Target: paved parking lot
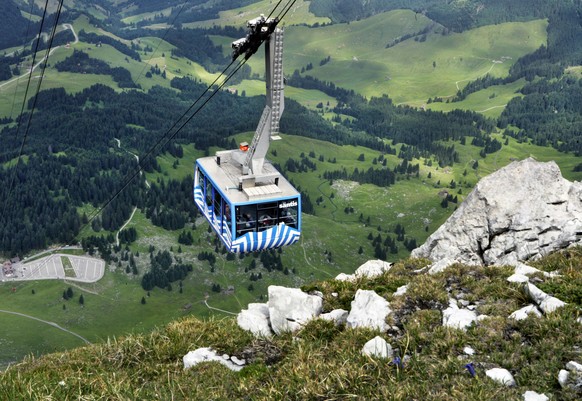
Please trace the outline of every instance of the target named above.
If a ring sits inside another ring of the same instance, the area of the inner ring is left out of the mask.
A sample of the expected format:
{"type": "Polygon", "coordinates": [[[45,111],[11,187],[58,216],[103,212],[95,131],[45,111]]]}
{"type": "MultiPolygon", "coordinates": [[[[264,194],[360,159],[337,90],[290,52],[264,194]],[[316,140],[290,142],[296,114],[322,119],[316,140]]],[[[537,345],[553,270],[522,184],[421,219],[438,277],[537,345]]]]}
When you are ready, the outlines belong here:
{"type": "Polygon", "coordinates": [[[31,280],[54,279],[65,279],[73,281],[86,282],[95,282],[99,280],[103,277],[105,268],[105,262],[99,259],[83,256],[77,256],[61,254],[54,254],[30,262],[18,263],[13,265],[15,274],[11,277],[2,277],[2,279],[9,280],[31,280]],[[68,259],[72,267],[65,271],[62,258],[68,259]]]}

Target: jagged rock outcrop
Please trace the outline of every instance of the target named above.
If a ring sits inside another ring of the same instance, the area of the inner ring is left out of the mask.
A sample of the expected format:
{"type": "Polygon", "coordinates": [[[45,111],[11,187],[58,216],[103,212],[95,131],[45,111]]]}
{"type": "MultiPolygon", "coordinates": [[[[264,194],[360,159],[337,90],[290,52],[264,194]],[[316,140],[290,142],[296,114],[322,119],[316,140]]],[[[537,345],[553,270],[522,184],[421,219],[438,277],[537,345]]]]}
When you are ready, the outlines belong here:
{"type": "Polygon", "coordinates": [[[569,181],[563,178],[555,161],[543,163],[529,158],[523,161],[515,162],[482,179],[450,218],[418,248],[412,252],[412,256],[428,258],[435,262],[446,259],[473,265],[509,264],[514,265],[519,261],[524,261],[542,256],[556,250],[565,248],[582,240],[582,183],[569,181]]]}

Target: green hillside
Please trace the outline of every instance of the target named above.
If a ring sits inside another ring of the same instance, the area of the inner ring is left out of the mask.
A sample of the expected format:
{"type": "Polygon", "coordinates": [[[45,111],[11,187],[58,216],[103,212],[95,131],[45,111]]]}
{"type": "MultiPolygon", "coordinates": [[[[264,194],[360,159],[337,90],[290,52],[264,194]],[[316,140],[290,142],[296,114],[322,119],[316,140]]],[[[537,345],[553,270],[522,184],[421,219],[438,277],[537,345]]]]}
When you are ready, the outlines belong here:
{"type": "MultiPolygon", "coordinates": [[[[131,331],[139,336],[181,317],[235,314],[250,302],[264,301],[268,284],[300,286],[351,271],[368,259],[402,260],[445,221],[481,178],[515,160],[533,157],[541,161],[556,160],[567,180],[582,180],[582,143],[578,138],[582,128],[581,68],[578,46],[582,14],[563,9],[527,13],[521,0],[504,16],[501,2],[491,2],[472,23],[450,25],[460,10],[473,10],[474,1],[427,2],[427,12],[419,12],[416,1],[298,1],[284,18],[285,36],[284,66],[288,81],[281,141],[273,142],[268,156],[303,193],[303,233],[299,244],[271,253],[240,256],[227,255],[205,221],[193,211],[191,179],[196,158],[250,140],[264,104],[264,59],[260,49],[234,79],[210,103],[165,146],[153,147],[230,61],[230,46],[248,19],[270,11],[277,1],[140,1],[103,0],[93,4],[71,2],[59,23],[71,23],[81,41],[62,40],[49,59],[39,92],[40,67],[34,71],[26,99],[27,67],[34,57],[14,44],[0,51],[0,130],[0,197],[7,214],[0,218],[0,254],[7,257],[34,253],[34,249],[84,241],[105,241],[108,269],[104,279],[93,285],[75,285],[58,281],[1,283],[2,308],[51,321],[98,344],[131,331]],[[158,253],[168,252],[173,262],[192,265],[192,273],[166,287],[145,291],[141,282],[158,253]],[[150,189],[137,177],[94,221],[87,221],[135,170],[138,154],[150,189]],[[113,239],[124,223],[137,237],[116,246],[113,239]],[[69,285],[86,299],[84,306],[60,296],[69,285]],[[17,116],[23,106],[28,118],[36,94],[38,101],[30,122],[17,116]],[[136,258],[137,272],[130,268],[129,256],[136,258]],[[86,65],[74,64],[76,51],[86,65]],[[183,236],[190,235],[193,242],[184,244],[183,236]]],[[[1,367],[30,353],[38,355],[82,345],[74,335],[23,316],[0,314],[0,325],[7,328],[0,341],[11,349],[0,358],[1,367]]],[[[41,2],[36,1],[31,20],[39,21],[41,2]]],[[[73,35],[61,24],[58,34],[73,35]]]]}
{"type": "Polygon", "coordinates": [[[291,60],[287,65],[289,70],[304,68],[310,62],[315,68],[305,73],[323,80],[331,80],[338,86],[353,90],[366,96],[379,96],[386,93],[398,104],[403,103],[419,106],[425,103],[429,97],[451,97],[468,82],[488,73],[494,76],[506,76],[513,62],[523,55],[530,53],[546,42],[546,21],[536,21],[525,23],[509,23],[475,29],[461,34],[441,35],[436,27],[423,43],[409,39],[386,50],[385,45],[400,36],[420,30],[430,23],[411,12],[403,11],[377,15],[363,21],[314,29],[296,27],[289,34],[288,46],[286,50],[291,60]],[[319,61],[327,56],[331,56],[331,61],[319,68],[319,61]]]}
{"type": "Polygon", "coordinates": [[[506,280],[513,270],[507,267],[483,267],[456,265],[436,275],[418,274],[415,270],[427,265],[426,261],[406,259],[395,264],[391,270],[375,278],[363,278],[354,283],[330,280],[317,282],[302,288],[306,291],[318,290],[323,296],[323,309],[327,312],[340,307],[348,310],[357,289],[372,290],[390,302],[389,330],[336,326],[334,322],[317,319],[304,323],[296,333],[286,333],[268,338],[256,338],[239,327],[233,317],[202,319],[190,317],[179,319],[148,333],[135,333],[98,344],[38,357],[32,356],[0,373],[0,396],[5,399],[17,399],[23,396],[38,399],[50,397],[61,399],[226,399],[283,400],[325,399],[408,400],[413,399],[432,400],[521,399],[525,391],[534,391],[556,399],[571,401],[579,399],[580,390],[573,382],[564,387],[557,383],[557,374],[570,361],[579,361],[580,323],[581,250],[577,248],[547,256],[535,265],[544,271],[559,271],[559,276],[549,279],[539,272],[535,277],[538,286],[559,296],[567,305],[543,316],[518,321],[507,317],[514,311],[530,303],[519,286],[506,280]],[[474,305],[481,319],[466,330],[445,327],[442,323],[442,311],[454,296],[474,305]],[[188,352],[210,346],[220,355],[233,355],[245,360],[246,366],[238,373],[215,362],[204,362],[185,370],[182,359],[188,352]],[[377,335],[385,339],[394,351],[394,358],[385,359],[361,354],[362,346],[377,335]],[[508,369],[517,383],[513,386],[502,385],[486,377],[486,370],[499,367],[508,369]],[[405,296],[395,296],[394,291],[403,284],[409,285],[405,296]],[[475,369],[472,374],[467,365],[475,369]]]}

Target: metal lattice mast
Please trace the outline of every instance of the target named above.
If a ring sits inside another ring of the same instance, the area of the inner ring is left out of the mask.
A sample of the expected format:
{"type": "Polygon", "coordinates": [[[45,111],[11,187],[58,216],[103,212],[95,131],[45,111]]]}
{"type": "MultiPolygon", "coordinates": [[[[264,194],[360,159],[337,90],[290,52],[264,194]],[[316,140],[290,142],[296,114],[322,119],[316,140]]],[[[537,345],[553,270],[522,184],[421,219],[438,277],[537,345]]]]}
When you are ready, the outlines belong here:
{"type": "Polygon", "coordinates": [[[242,167],[244,174],[260,175],[262,173],[264,161],[268,150],[271,138],[279,132],[279,123],[284,107],[284,89],[283,66],[283,30],[277,27],[265,42],[266,99],[266,105],[242,167]]]}

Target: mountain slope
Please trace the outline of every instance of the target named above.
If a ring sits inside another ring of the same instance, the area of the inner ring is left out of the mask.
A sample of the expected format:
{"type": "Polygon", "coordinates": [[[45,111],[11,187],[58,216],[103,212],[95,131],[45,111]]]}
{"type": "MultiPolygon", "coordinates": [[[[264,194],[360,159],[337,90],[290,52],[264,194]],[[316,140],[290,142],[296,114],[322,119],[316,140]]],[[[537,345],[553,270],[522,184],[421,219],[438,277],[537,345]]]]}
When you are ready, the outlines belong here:
{"type": "Polygon", "coordinates": [[[512,269],[500,267],[470,267],[458,265],[436,275],[419,274],[415,271],[427,263],[417,260],[405,260],[398,263],[388,272],[376,278],[359,280],[355,283],[333,281],[319,282],[304,289],[322,291],[325,311],[340,307],[348,309],[357,289],[373,290],[390,301],[392,328],[386,333],[368,329],[349,329],[324,320],[315,320],[305,324],[296,335],[286,334],[267,339],[255,339],[247,332],[240,329],[233,318],[202,320],[187,318],[172,323],[149,334],[110,339],[107,343],[26,360],[0,373],[0,396],[5,399],[54,397],[61,399],[247,399],[260,400],[289,399],[294,400],[359,398],[364,399],[429,400],[520,399],[525,391],[532,390],[562,400],[576,400],[580,394],[575,387],[560,387],[557,382],[557,374],[571,360],[580,362],[581,355],[577,347],[581,342],[579,289],[582,284],[582,254],[579,248],[548,257],[535,265],[545,270],[558,270],[563,276],[550,280],[536,274],[540,286],[555,293],[570,304],[550,314],[518,321],[508,318],[509,314],[528,303],[517,285],[505,282],[512,269]],[[449,302],[448,297],[461,299],[488,316],[466,331],[441,326],[441,312],[449,302]],[[237,374],[216,363],[203,363],[187,370],[183,369],[182,356],[198,347],[213,347],[220,354],[235,355],[245,360],[249,365],[237,374]],[[385,338],[404,362],[403,364],[361,355],[362,345],[377,334],[385,338]],[[518,382],[516,387],[502,386],[485,376],[485,370],[496,367],[508,369],[518,382]],[[396,288],[408,283],[406,296],[392,295],[396,288]],[[466,366],[473,363],[476,377],[472,377],[466,366]]]}

